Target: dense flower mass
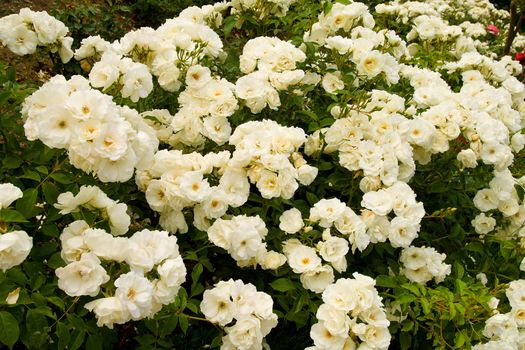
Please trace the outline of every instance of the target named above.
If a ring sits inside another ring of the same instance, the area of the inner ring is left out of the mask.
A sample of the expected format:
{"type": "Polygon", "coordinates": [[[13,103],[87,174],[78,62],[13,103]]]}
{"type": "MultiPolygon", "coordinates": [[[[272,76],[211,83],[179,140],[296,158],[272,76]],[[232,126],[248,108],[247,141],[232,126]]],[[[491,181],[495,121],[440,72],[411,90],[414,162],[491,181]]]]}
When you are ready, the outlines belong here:
{"type": "MultiPolygon", "coordinates": [[[[272,329],[302,331],[301,346],[312,350],[418,348],[522,349],[525,341],[525,172],[525,88],[519,52],[525,50],[525,36],[518,34],[511,46],[503,40],[510,30],[509,13],[484,0],[448,1],[392,1],[372,7],[356,1],[235,0],[186,9],[157,28],[137,28],[112,43],[97,35],[84,38],[74,52],[66,25],[43,12],[23,11],[0,19],[0,43],[18,55],[32,54],[39,48],[59,55],[69,65],[26,98],[21,108],[23,131],[30,144],[21,143],[21,149],[44,149],[41,158],[56,161],[51,168],[41,165],[18,174],[16,167],[37,164],[39,155],[20,160],[9,154],[0,164],[13,183],[0,184],[0,269],[4,272],[27,261],[15,271],[0,275],[6,302],[15,308],[19,295],[25,306],[44,318],[53,316],[59,334],[71,331],[57,312],[40,310],[47,302],[69,312],[53,293],[59,288],[93,318],[84,331],[91,335],[95,325],[118,329],[117,333],[152,332],[135,338],[142,347],[178,347],[166,340],[179,327],[188,339],[202,335],[186,331],[195,322],[213,323],[219,333],[199,346],[247,350],[269,349],[272,329]],[[87,77],[66,73],[82,69],[87,77]],[[41,286],[42,294],[28,301],[41,286]],[[499,55],[506,50],[517,56],[499,55]],[[33,268],[45,271],[19,272],[33,268]]],[[[0,143],[9,148],[13,143],[7,131],[0,143]]],[[[24,334],[24,346],[35,336],[24,334]]],[[[22,320],[25,309],[13,318],[22,320]]]]}
{"type": "Polygon", "coordinates": [[[164,305],[172,303],[181,285],[185,281],[186,269],[181,257],[175,236],[169,236],[167,231],[151,231],[146,229],[135,233],[129,238],[114,236],[101,229],[91,228],[84,220],[78,220],[66,227],[60,237],[62,248],[61,257],[69,264],[56,270],[58,281],[58,287],[71,296],[87,295],[97,297],[110,278],[102,263],[115,262],[129,267],[131,271],[121,275],[113,282],[116,289],[113,297],[104,293],[105,297],[93,300],[84,306],[94,312],[99,326],[105,325],[112,329],[114,323],[119,324],[154,316],[164,305]]]}
{"type": "Polygon", "coordinates": [[[257,291],[254,285],[250,284],[245,284],[240,280],[230,280],[226,281],[221,281],[216,284],[213,289],[206,290],[203,295],[203,300],[201,304],[201,310],[205,316],[210,322],[218,324],[224,328],[226,335],[223,336],[221,349],[233,349],[259,350],[263,349],[264,338],[277,324],[277,316],[273,311],[273,302],[271,297],[266,293],[257,291]]]}
{"type": "Polygon", "coordinates": [[[327,287],[322,296],[323,302],[317,311],[316,316],[319,322],[313,325],[310,334],[316,346],[307,349],[345,349],[350,348],[385,349],[389,347],[391,338],[388,328],[390,323],[386,316],[380,296],[374,286],[375,282],[372,278],[355,272],[352,278],[342,278],[327,287]]]}
{"type": "Polygon", "coordinates": [[[7,16],[0,19],[0,42],[17,55],[23,55],[34,54],[39,46],[48,46],[50,52],[57,52],[64,63],[66,63],[74,56],[71,47],[73,43],[73,38],[67,36],[69,29],[60,21],[51,16],[46,11],[38,12],[32,11],[27,8],[22,8],[19,13],[7,16]]]}
{"type": "Polygon", "coordinates": [[[142,169],[147,168],[158,146],[158,140],[153,129],[148,126],[136,111],[130,108],[116,105],[111,97],[91,88],[88,80],[80,76],[75,76],[68,80],[62,76],[57,75],[26,99],[23,109],[25,134],[29,140],[40,140],[49,147],[66,149],[72,165],[86,172],[93,173],[103,182],[120,182],[129,180],[133,175],[135,168],[142,169]]]}

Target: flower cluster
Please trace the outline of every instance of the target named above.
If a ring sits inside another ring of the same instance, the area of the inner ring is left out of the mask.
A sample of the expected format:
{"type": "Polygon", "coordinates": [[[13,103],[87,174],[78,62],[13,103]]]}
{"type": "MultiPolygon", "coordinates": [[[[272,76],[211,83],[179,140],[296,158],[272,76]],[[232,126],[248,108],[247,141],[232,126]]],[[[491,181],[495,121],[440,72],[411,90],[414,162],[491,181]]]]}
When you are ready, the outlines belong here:
{"type": "Polygon", "coordinates": [[[229,143],[235,146],[229,165],[234,168],[240,168],[245,170],[251,183],[255,183],[263,198],[269,199],[274,197],[291,198],[300,184],[306,186],[312,183],[318,172],[318,168],[308,165],[298,150],[305,143],[306,137],[303,129],[296,127],[284,127],[271,120],[264,120],[245,123],[237,127],[230,138],[229,143]]]}
{"type": "Polygon", "coordinates": [[[463,72],[462,77],[465,82],[474,82],[481,83],[485,80],[497,86],[502,86],[513,95],[513,99],[518,100],[520,96],[523,96],[523,91],[520,87],[519,81],[513,76],[517,76],[522,72],[522,68],[518,61],[512,60],[508,55],[499,60],[495,60],[476,52],[469,52],[462,55],[458,61],[445,63],[442,68],[449,73],[454,72],[463,72]]]}
{"type": "Polygon", "coordinates": [[[202,8],[191,7],[181,12],[179,16],[168,20],[156,30],[146,27],[128,33],[118,41],[110,43],[97,36],[84,39],[80,47],[75,53],[75,59],[80,60],[88,59],[95,62],[89,79],[95,81],[95,85],[107,89],[115,82],[124,97],[129,97],[135,102],[147,96],[153,88],[152,75],[156,77],[160,87],[169,92],[177,91],[181,86],[181,71],[186,71],[189,67],[197,64],[205,57],[217,58],[222,51],[223,44],[220,38],[207,24],[218,25],[222,22],[222,12],[228,7],[223,3],[218,3],[213,6],[209,5],[202,8]]]}
{"type": "Polygon", "coordinates": [[[249,350],[263,350],[264,337],[277,325],[277,316],[273,311],[273,300],[269,295],[263,292],[258,292],[254,285],[249,283],[245,284],[240,280],[231,280],[218,282],[213,289],[204,291],[203,298],[200,307],[207,320],[213,323],[218,324],[226,330],[226,335],[223,337],[221,349],[226,350],[242,349],[249,350]]]}
{"type": "Polygon", "coordinates": [[[153,78],[147,66],[141,63],[138,63],[127,57],[123,57],[112,52],[109,52],[102,55],[101,60],[95,63],[90,72],[89,79],[91,86],[107,90],[114,85],[119,88],[121,96],[129,99],[134,102],[138,102],[139,99],[147,97],[153,91],[153,78]]]}
{"type": "MultiPolygon", "coordinates": [[[[362,170],[364,177],[360,187],[365,192],[380,188],[382,184],[390,186],[397,181],[408,182],[414,174],[416,166],[415,159],[424,164],[428,163],[431,154],[446,151],[448,147],[448,140],[457,137],[460,131],[454,120],[442,118],[441,124],[435,125],[435,115],[444,112],[446,104],[436,109],[412,118],[409,118],[400,113],[414,114],[415,106],[405,108],[405,101],[402,97],[380,90],[374,90],[370,95],[370,99],[363,111],[355,111],[355,106],[333,107],[331,111],[338,119],[328,128],[309,136],[305,150],[307,154],[312,154],[321,149],[326,153],[339,152],[339,164],[351,171],[362,170]]],[[[413,100],[419,101],[417,89],[413,100]]],[[[429,93],[422,90],[422,94],[429,93]]]]}
{"type": "Polygon", "coordinates": [[[148,170],[137,174],[136,181],[140,189],[145,192],[147,202],[151,208],[161,214],[160,225],[165,229],[173,233],[178,231],[184,233],[189,230],[182,209],[189,207],[194,207],[194,223],[197,228],[204,231],[209,227],[209,219],[218,218],[225,214],[229,206],[238,207],[247,201],[249,193],[249,183],[244,172],[226,168],[231,154],[227,151],[216,153],[208,153],[205,157],[196,152],[185,154],[177,150],[162,150],[155,154],[152,165],[148,170]],[[217,185],[211,186],[207,177],[216,179],[220,177],[217,185]]]}
{"type": "Polygon", "coordinates": [[[20,55],[32,54],[36,52],[38,46],[47,46],[50,52],[54,53],[58,52],[63,63],[67,63],[73,56],[73,52],[71,48],[73,42],[73,38],[66,36],[69,30],[63,23],[44,11],[40,12],[36,12],[24,7],[18,14],[14,14],[0,18],[0,42],[15,54],[20,55]]]}
{"type": "Polygon", "coordinates": [[[127,205],[124,203],[119,203],[111,199],[99,188],[95,186],[82,186],[76,196],[71,192],[66,192],[59,195],[57,199],[57,203],[54,204],[55,208],[60,209],[60,214],[63,215],[79,211],[81,207],[93,211],[100,211],[102,217],[107,218],[111,233],[116,236],[127,233],[131,222],[131,218],[127,213],[127,205]]]}
{"type": "Polygon", "coordinates": [[[451,265],[443,263],[446,257],[446,254],[439,254],[434,248],[424,247],[418,247],[410,246],[410,247],[403,249],[399,260],[405,266],[401,269],[401,273],[407,277],[411,281],[423,284],[433,279],[438,283],[442,282],[451,271],[451,265]]]}
{"type": "Polygon", "coordinates": [[[243,52],[239,58],[241,71],[247,75],[239,78],[235,85],[235,95],[243,101],[252,113],[259,113],[267,106],[272,109],[277,110],[281,103],[278,90],[286,90],[291,86],[295,85],[301,82],[305,76],[305,72],[301,69],[297,69],[297,63],[305,61],[306,57],[305,53],[290,43],[274,37],[258,37],[248,41],[243,48],[243,52]]]}
{"type": "Polygon", "coordinates": [[[155,131],[147,125],[136,111],[129,108],[116,105],[111,97],[91,88],[87,79],[76,75],[69,80],[58,74],[25,100],[22,113],[25,118],[24,126],[26,135],[29,140],[40,140],[49,147],[67,149],[71,164],[88,173],[94,173],[102,182],[121,182],[129,180],[133,175],[135,168],[142,169],[146,168],[158,146],[158,140],[155,135],[155,131]]]}
{"type": "Polygon", "coordinates": [[[525,280],[521,279],[510,282],[506,291],[506,295],[510,304],[511,308],[510,312],[502,314],[496,311],[496,314],[487,320],[483,331],[483,335],[491,340],[484,344],[478,344],[472,348],[475,350],[510,349],[521,349],[525,341],[525,280]]]}
{"type": "MultiPolygon", "coordinates": [[[[319,225],[323,231],[322,236],[322,241],[317,242],[315,247],[306,246],[296,239],[291,239],[284,242],[284,252],[290,265],[295,273],[300,273],[303,286],[308,289],[320,293],[334,278],[332,267],[339,272],[344,272],[347,268],[346,254],[350,251],[349,242],[354,253],[356,249],[363,251],[371,243],[384,242],[388,239],[393,247],[408,247],[417,236],[420,222],[425,213],[422,203],[415,200],[415,195],[408,185],[398,181],[393,186],[383,190],[367,192],[363,198],[362,204],[365,208],[359,216],[337,198],[319,200],[310,211],[309,223],[319,225]],[[396,216],[390,221],[387,216],[393,210],[396,216]],[[331,265],[323,265],[321,258],[325,261],[331,265]]],[[[311,235],[312,226],[303,227],[304,223],[300,212],[296,208],[283,212],[280,218],[280,228],[287,233],[297,233],[302,229],[304,235],[311,235]]]]}
{"type": "MultiPolygon", "coordinates": [[[[4,228],[1,229],[4,231],[0,231],[0,270],[5,271],[13,267],[21,264],[27,257],[33,245],[32,238],[25,231],[19,230],[11,231],[6,233],[4,228]]],[[[22,198],[23,194],[19,188],[10,183],[2,183],[0,186],[0,210],[8,208],[15,200],[22,198]]]]}
{"type": "Polygon", "coordinates": [[[416,1],[409,1],[403,2],[393,1],[379,4],[374,8],[379,16],[386,15],[394,18],[402,23],[407,24],[410,20],[423,15],[430,16],[439,16],[439,12],[435,9],[434,2],[428,2],[424,3],[416,1]]]}
{"type": "Polygon", "coordinates": [[[219,145],[226,143],[231,135],[231,128],[228,118],[238,109],[238,102],[234,94],[235,86],[227,80],[213,77],[209,68],[199,65],[194,65],[187,70],[185,82],[187,87],[178,97],[180,108],[171,120],[171,127],[174,134],[170,139],[172,145],[177,148],[184,146],[197,148],[203,145],[207,138],[219,145]]]}
{"type": "Polygon", "coordinates": [[[520,201],[515,186],[523,186],[518,179],[514,178],[509,170],[505,169],[504,171],[494,171],[494,177],[489,183],[489,187],[479,190],[476,194],[473,200],[475,207],[481,211],[471,222],[476,232],[481,235],[485,235],[493,231],[496,226],[496,219],[492,215],[487,216],[488,211],[495,214],[499,211],[506,220],[506,224],[499,229],[496,234],[500,236],[509,238],[518,236],[523,237],[525,232],[522,228],[525,221],[525,208],[520,201]]]}
{"type": "MultiPolygon", "coordinates": [[[[335,198],[328,200],[324,199],[315,204],[310,211],[309,223],[316,223],[324,229],[322,236],[323,241],[318,241],[314,248],[303,244],[297,239],[285,240],[283,250],[287,259],[288,263],[294,272],[300,274],[300,279],[303,287],[317,293],[323,292],[328,285],[334,282],[334,269],[341,273],[347,270],[346,256],[350,249],[348,240],[352,243],[352,250],[355,251],[356,247],[362,250],[369,244],[370,239],[366,232],[365,225],[361,218],[343,203],[335,198]],[[335,232],[330,229],[335,226],[335,232]],[[341,234],[344,238],[334,234],[341,234]]],[[[279,228],[288,233],[297,233],[302,229],[305,234],[314,233],[311,226],[303,227],[304,223],[300,211],[294,208],[286,211],[281,215],[279,228]]]]}
{"type": "Polygon", "coordinates": [[[412,189],[405,182],[396,182],[391,187],[374,191],[370,191],[364,194],[361,204],[364,208],[368,209],[365,220],[371,237],[371,242],[384,242],[387,238],[393,247],[408,247],[417,236],[420,227],[420,223],[425,213],[423,202],[416,202],[416,196],[412,189]],[[396,216],[388,222],[387,217],[392,211],[396,216]]]}
{"type": "Polygon", "coordinates": [[[286,259],[283,255],[273,251],[268,251],[264,240],[268,232],[265,224],[259,216],[250,217],[244,215],[240,216],[235,216],[228,220],[224,219],[217,219],[207,231],[208,237],[211,242],[227,251],[237,263],[241,267],[259,264],[265,269],[276,269],[285,263],[286,259]]]}
{"type": "Polygon", "coordinates": [[[179,253],[176,237],[168,235],[167,231],[152,231],[145,229],[135,233],[129,238],[113,236],[102,229],[91,228],[84,220],[78,220],[66,227],[60,237],[62,245],[61,257],[68,263],[65,267],[58,268],[55,272],[58,278],[58,287],[71,296],[89,295],[95,298],[110,278],[102,263],[115,262],[128,265],[131,271],[118,277],[113,283],[116,288],[114,296],[108,296],[90,301],[85,307],[96,314],[98,325],[112,328],[114,323],[119,324],[152,316],[164,306],[172,302],[185,279],[186,269],[179,253]],[[148,278],[148,273],[157,277],[153,279],[148,278]]]}
{"type": "Polygon", "coordinates": [[[343,33],[347,33],[353,28],[361,25],[365,28],[372,29],[375,25],[375,21],[369,10],[368,6],[363,3],[355,2],[345,5],[346,4],[335,2],[328,13],[321,13],[318,18],[318,22],[314,23],[310,31],[305,34],[304,41],[312,41],[322,44],[327,36],[343,32],[343,33]]]}
{"type": "Polygon", "coordinates": [[[298,0],[233,0],[231,3],[232,9],[232,13],[236,13],[248,11],[253,11],[257,15],[259,19],[263,19],[272,15],[279,17],[285,16],[289,9],[291,5],[295,3],[298,0]]]}
{"type": "Polygon", "coordinates": [[[335,283],[328,286],[322,295],[323,303],[318,309],[316,315],[318,322],[312,326],[310,335],[316,346],[307,348],[309,350],[323,349],[330,350],[359,348],[374,349],[384,349],[388,348],[391,338],[388,328],[390,323],[387,319],[380,296],[375,288],[375,280],[359,273],[354,273],[352,278],[339,278],[335,283]]]}
{"type": "MultiPolygon", "coordinates": [[[[308,246],[297,239],[290,239],[284,242],[284,253],[290,266],[295,273],[301,274],[301,282],[305,288],[318,293],[322,292],[334,279],[334,269],[341,273],[347,270],[347,263],[346,256],[351,247],[352,252],[365,250],[370,243],[384,242],[388,239],[393,247],[408,247],[417,236],[419,229],[419,224],[425,212],[422,203],[415,200],[415,195],[408,185],[398,182],[384,190],[366,192],[363,198],[362,204],[365,209],[358,215],[337,198],[323,199],[316,203],[311,209],[308,221],[310,225],[318,224],[322,231],[322,241],[318,241],[314,247],[308,246]],[[397,215],[390,222],[387,216],[392,210],[397,215]]],[[[281,214],[279,227],[288,234],[301,233],[301,236],[311,236],[310,241],[316,236],[316,231],[312,231],[312,226],[305,226],[300,211],[296,209],[290,209],[281,214]]]]}

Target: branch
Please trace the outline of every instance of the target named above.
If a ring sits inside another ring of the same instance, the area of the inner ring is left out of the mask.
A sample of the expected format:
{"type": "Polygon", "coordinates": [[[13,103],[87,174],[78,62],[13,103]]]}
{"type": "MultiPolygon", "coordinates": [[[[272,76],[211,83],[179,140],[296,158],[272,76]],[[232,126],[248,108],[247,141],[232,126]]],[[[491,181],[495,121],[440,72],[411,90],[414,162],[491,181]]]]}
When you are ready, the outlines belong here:
{"type": "MultiPolygon", "coordinates": [[[[517,13],[517,7],[515,1],[511,2],[510,13],[510,18],[509,31],[507,36],[503,53],[503,55],[508,55],[510,52],[511,47],[517,32],[517,24],[518,20],[517,13]]],[[[521,23],[521,18],[520,21],[521,23]]]]}

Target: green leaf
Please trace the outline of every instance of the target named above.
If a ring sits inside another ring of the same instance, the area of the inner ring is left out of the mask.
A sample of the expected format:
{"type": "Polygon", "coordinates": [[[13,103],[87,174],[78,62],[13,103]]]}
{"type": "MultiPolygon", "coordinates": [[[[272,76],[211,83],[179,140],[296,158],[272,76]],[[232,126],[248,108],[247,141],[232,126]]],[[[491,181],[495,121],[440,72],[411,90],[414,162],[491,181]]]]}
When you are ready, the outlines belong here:
{"type": "Polygon", "coordinates": [[[401,333],[400,336],[400,342],[401,348],[402,350],[406,350],[411,349],[412,338],[410,334],[408,333],[401,333]]]}
{"type": "Polygon", "coordinates": [[[225,37],[228,37],[235,26],[237,22],[237,18],[234,16],[230,16],[224,20],[224,33],[225,37]]]}
{"type": "Polygon", "coordinates": [[[13,67],[9,67],[6,72],[6,77],[8,81],[12,82],[16,82],[16,72],[14,68],[13,67]]]}
{"type": "Polygon", "coordinates": [[[310,205],[313,205],[319,201],[318,197],[314,194],[310,192],[306,192],[306,198],[310,205]]]}
{"type": "Polygon", "coordinates": [[[35,347],[43,345],[46,341],[47,337],[46,333],[49,329],[47,320],[45,316],[39,313],[34,311],[34,309],[27,310],[26,319],[26,325],[27,333],[29,337],[29,341],[31,345],[35,347]]]}
{"type": "Polygon", "coordinates": [[[70,174],[60,173],[55,173],[50,175],[52,179],[61,184],[69,184],[73,182],[72,177],[70,174]]]}
{"type": "Polygon", "coordinates": [[[380,275],[376,277],[376,286],[392,288],[394,288],[398,286],[398,284],[395,279],[395,277],[384,275],[380,275]]]}
{"type": "Polygon", "coordinates": [[[41,178],[39,173],[38,175],[38,172],[30,170],[26,170],[23,175],[19,176],[19,178],[21,178],[33,180],[37,182],[40,182],[41,178]]]}
{"type": "Polygon", "coordinates": [[[288,278],[280,278],[270,283],[270,286],[275,290],[282,292],[284,292],[296,289],[296,285],[288,278]]]}
{"type": "Polygon", "coordinates": [[[410,294],[402,294],[398,297],[397,301],[402,305],[404,304],[408,304],[416,300],[416,298],[414,295],[410,294]]]}
{"type": "Polygon", "coordinates": [[[23,161],[20,157],[11,156],[7,156],[2,162],[2,167],[5,169],[15,169],[19,168],[23,161]]]}
{"type": "Polygon", "coordinates": [[[38,190],[36,188],[32,188],[24,191],[23,198],[19,199],[16,203],[16,210],[23,214],[25,218],[30,218],[36,215],[35,206],[38,194],[38,190]]]}
{"type": "Polygon", "coordinates": [[[68,348],[68,349],[73,350],[75,350],[81,347],[84,341],[85,335],[85,331],[83,330],[76,330],[73,332],[71,344],[68,348]]]}
{"type": "Polygon", "coordinates": [[[85,324],[83,320],[78,316],[70,313],[70,314],[67,315],[67,320],[77,329],[85,329],[85,324]]]}
{"type": "Polygon", "coordinates": [[[65,309],[65,305],[63,300],[61,298],[54,296],[50,296],[52,297],[48,297],[48,302],[56,306],[61,310],[63,311],[65,309]]]}
{"type": "Polygon", "coordinates": [[[463,347],[463,346],[465,343],[465,335],[461,332],[457,332],[455,337],[454,344],[455,342],[454,347],[458,349],[463,347]]]}
{"type": "Polygon", "coordinates": [[[402,323],[403,325],[401,331],[406,332],[408,332],[412,330],[414,326],[414,322],[410,320],[407,320],[402,323]]]}
{"type": "Polygon", "coordinates": [[[103,339],[101,336],[94,334],[90,334],[87,340],[86,345],[86,349],[89,350],[99,350],[104,348],[103,339]]]}
{"type": "Polygon", "coordinates": [[[180,315],[179,318],[179,322],[181,329],[182,330],[185,335],[186,333],[189,325],[188,318],[184,315],[180,315]]]}
{"type": "Polygon", "coordinates": [[[408,290],[414,294],[414,295],[419,296],[421,295],[421,292],[418,286],[414,284],[410,284],[406,283],[406,284],[401,285],[401,287],[407,290],[408,290]]]}
{"type": "Polygon", "coordinates": [[[193,268],[191,275],[193,283],[194,285],[198,280],[203,271],[203,265],[199,263],[193,268]]]}
{"type": "Polygon", "coordinates": [[[48,173],[48,171],[47,167],[43,166],[38,166],[34,169],[41,173],[45,175],[49,174],[48,173]]]}
{"type": "Polygon", "coordinates": [[[0,342],[7,346],[11,349],[18,339],[20,331],[18,325],[18,321],[9,313],[3,310],[0,314],[0,342]]]}
{"type": "Polygon", "coordinates": [[[9,222],[17,222],[19,223],[24,222],[28,222],[21,213],[15,210],[6,209],[2,209],[1,211],[0,209],[0,221],[9,222]]]}
{"type": "Polygon", "coordinates": [[[42,185],[42,191],[45,199],[47,203],[52,204],[56,202],[59,194],[59,192],[54,184],[51,183],[46,181],[42,185]]]}
{"type": "Polygon", "coordinates": [[[161,323],[160,336],[162,337],[166,337],[166,336],[174,331],[178,324],[178,317],[174,316],[171,316],[171,317],[161,323]]]}
{"type": "Polygon", "coordinates": [[[210,346],[211,348],[215,348],[219,347],[222,343],[222,340],[223,336],[224,335],[220,334],[219,335],[215,337],[212,341],[210,346]]]}
{"type": "Polygon", "coordinates": [[[314,113],[315,112],[305,110],[301,110],[296,113],[301,114],[309,117],[313,120],[319,120],[318,116],[314,113]]]}
{"type": "Polygon", "coordinates": [[[323,12],[324,14],[328,14],[332,8],[333,4],[331,1],[326,1],[323,6],[323,12]]]}
{"type": "Polygon", "coordinates": [[[423,313],[426,315],[428,315],[431,311],[431,305],[429,301],[425,299],[421,299],[421,305],[423,309],[423,313]]]}
{"type": "Polygon", "coordinates": [[[63,349],[69,344],[70,340],[70,334],[67,326],[63,323],[59,322],[57,325],[56,332],[59,342],[58,343],[58,347],[59,349],[63,349]]]}

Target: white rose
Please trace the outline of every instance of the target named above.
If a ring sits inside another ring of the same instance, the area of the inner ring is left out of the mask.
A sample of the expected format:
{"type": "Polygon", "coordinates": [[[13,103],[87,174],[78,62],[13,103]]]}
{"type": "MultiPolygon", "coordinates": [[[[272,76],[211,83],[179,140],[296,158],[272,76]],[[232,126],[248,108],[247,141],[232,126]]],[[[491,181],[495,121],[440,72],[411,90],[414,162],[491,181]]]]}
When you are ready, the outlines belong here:
{"type": "Polygon", "coordinates": [[[359,74],[367,76],[367,78],[372,78],[380,74],[382,70],[385,63],[385,60],[383,56],[380,52],[373,50],[360,55],[360,59],[357,65],[357,67],[359,74]]]}
{"type": "Polygon", "coordinates": [[[340,77],[341,77],[341,73],[338,71],[334,73],[329,72],[324,75],[321,83],[322,87],[328,92],[330,93],[334,93],[338,90],[340,90],[344,89],[345,85],[343,81],[340,77]]]}
{"type": "Polygon", "coordinates": [[[457,156],[457,160],[461,163],[462,167],[471,168],[475,168],[477,165],[477,157],[475,153],[472,149],[467,149],[460,151],[457,156]]]}
{"type": "Polygon", "coordinates": [[[261,323],[259,319],[255,317],[248,316],[238,319],[234,326],[225,328],[227,334],[226,336],[233,346],[238,349],[253,349],[260,348],[262,343],[263,337],[261,330],[261,323]]]}
{"type": "Polygon", "coordinates": [[[129,227],[131,222],[130,216],[126,213],[127,209],[127,205],[124,203],[116,203],[107,208],[107,213],[109,221],[109,225],[111,230],[111,233],[116,236],[122,235],[127,233],[129,227]]]}
{"type": "Polygon", "coordinates": [[[311,207],[309,220],[313,222],[318,222],[321,227],[327,228],[332,226],[333,222],[338,220],[344,213],[346,209],[346,205],[337,198],[333,198],[331,199],[322,199],[318,202],[317,202],[312,209],[311,207]]]}
{"type": "Polygon", "coordinates": [[[479,190],[474,197],[473,202],[476,207],[483,212],[484,212],[498,208],[499,200],[497,193],[493,189],[484,188],[486,189],[479,190]]]}
{"type": "Polygon", "coordinates": [[[157,267],[157,271],[161,280],[169,287],[178,287],[185,281],[186,273],[186,268],[182,259],[179,255],[178,257],[165,260],[162,264],[157,267]]]}
{"type": "Polygon", "coordinates": [[[302,185],[307,186],[311,184],[315,179],[316,178],[318,173],[318,169],[315,167],[306,164],[301,166],[297,169],[298,180],[302,185]]]}
{"type": "Polygon", "coordinates": [[[4,271],[22,263],[27,257],[33,245],[32,239],[25,231],[12,231],[7,233],[0,235],[0,270],[4,271]]]}
{"type": "Polygon", "coordinates": [[[349,250],[349,246],[348,241],[342,238],[332,236],[322,243],[319,253],[324,260],[330,262],[335,262],[345,257],[349,250]]]}
{"type": "Polygon", "coordinates": [[[320,321],[322,321],[325,328],[332,334],[340,335],[347,334],[350,328],[351,321],[346,312],[336,309],[327,304],[321,304],[318,309],[316,313],[316,318],[320,321]]]}
{"type": "Polygon", "coordinates": [[[329,285],[333,283],[335,279],[333,270],[331,266],[327,265],[321,265],[314,269],[301,274],[300,276],[300,280],[304,288],[308,289],[316,293],[322,293],[329,285]]]}
{"type": "Polygon", "coordinates": [[[8,207],[16,200],[23,197],[23,194],[21,190],[17,187],[10,183],[3,183],[5,184],[0,184],[0,195],[1,193],[0,202],[0,209],[3,209],[8,207]]]}
{"type": "Polygon", "coordinates": [[[486,217],[485,213],[481,213],[476,216],[472,221],[472,225],[476,231],[478,233],[482,235],[486,234],[492,231],[496,225],[496,221],[493,217],[487,216],[486,217]]]}
{"type": "Polygon", "coordinates": [[[320,322],[313,325],[310,332],[310,336],[313,340],[315,345],[320,349],[342,349],[345,343],[348,336],[347,334],[339,335],[333,334],[326,328],[322,322],[320,322]]]}
{"type": "Polygon", "coordinates": [[[152,306],[153,290],[153,286],[150,281],[139,273],[131,271],[120,276],[114,283],[117,288],[114,295],[119,299],[122,304],[129,312],[133,320],[137,320],[150,315],[152,306]]]}
{"type": "Polygon", "coordinates": [[[203,299],[200,305],[200,308],[206,319],[213,323],[217,323],[222,326],[229,324],[237,313],[237,309],[234,303],[233,303],[229,294],[229,290],[225,290],[225,288],[216,288],[204,291],[203,299]]]}
{"type": "Polygon", "coordinates": [[[64,291],[70,296],[77,296],[88,295],[93,297],[98,295],[101,285],[109,281],[109,276],[105,270],[100,264],[100,261],[96,255],[92,253],[83,253],[79,261],[75,261],[61,268],[56,269],[55,272],[58,278],[58,287],[64,291]]]}
{"type": "Polygon", "coordinates": [[[116,297],[109,297],[105,298],[97,299],[86,304],[85,307],[87,309],[94,312],[97,318],[97,326],[101,327],[106,326],[111,329],[113,329],[113,324],[122,324],[128,322],[131,318],[129,311],[125,308],[122,302],[116,297]]]}
{"type": "Polygon", "coordinates": [[[119,262],[123,261],[126,257],[129,241],[125,238],[119,237],[115,237],[101,229],[87,229],[84,233],[84,242],[88,249],[100,258],[104,260],[113,260],[119,262]]]}
{"type": "Polygon", "coordinates": [[[291,234],[298,232],[304,225],[301,212],[297,208],[293,208],[286,211],[280,216],[279,221],[280,222],[279,227],[284,232],[291,234]]]}
{"type": "Polygon", "coordinates": [[[383,190],[377,191],[372,191],[365,193],[361,202],[361,205],[366,208],[372,210],[375,214],[384,216],[388,214],[392,210],[394,202],[392,197],[387,191],[383,190]]]}
{"type": "Polygon", "coordinates": [[[320,266],[321,266],[321,260],[317,254],[314,248],[308,247],[303,245],[299,245],[293,248],[287,255],[289,265],[295,273],[302,273],[314,270],[320,266]]]}
{"type": "Polygon", "coordinates": [[[274,270],[278,269],[281,266],[286,262],[286,256],[277,252],[273,251],[264,251],[263,255],[257,257],[257,260],[263,269],[274,270]]]}

